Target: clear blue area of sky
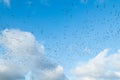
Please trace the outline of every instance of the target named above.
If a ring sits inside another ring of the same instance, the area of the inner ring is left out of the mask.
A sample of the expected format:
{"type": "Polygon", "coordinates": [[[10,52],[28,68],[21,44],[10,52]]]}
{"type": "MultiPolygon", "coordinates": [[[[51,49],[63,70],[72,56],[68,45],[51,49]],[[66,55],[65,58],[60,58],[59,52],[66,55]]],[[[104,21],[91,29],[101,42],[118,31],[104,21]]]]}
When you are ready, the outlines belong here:
{"type": "Polygon", "coordinates": [[[112,50],[113,51],[118,49],[119,47],[120,35],[120,0],[103,0],[103,3],[98,0],[89,0],[86,2],[82,2],[79,0],[18,0],[11,0],[10,2],[10,6],[6,6],[1,0],[0,3],[0,29],[1,31],[6,28],[13,29],[19,29],[21,30],[30,32],[34,34],[37,40],[44,44],[45,48],[45,55],[49,58],[57,62],[64,67],[66,74],[68,70],[76,65],[81,61],[85,61],[95,56],[102,50],[106,48],[108,48],[112,50]]]}

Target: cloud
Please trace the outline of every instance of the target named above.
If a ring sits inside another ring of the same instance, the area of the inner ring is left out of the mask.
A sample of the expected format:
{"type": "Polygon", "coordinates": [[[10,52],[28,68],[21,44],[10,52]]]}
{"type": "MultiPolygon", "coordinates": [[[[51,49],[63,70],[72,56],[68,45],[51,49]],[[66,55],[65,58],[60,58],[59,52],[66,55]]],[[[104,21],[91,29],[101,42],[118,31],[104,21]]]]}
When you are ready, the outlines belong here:
{"type": "Polygon", "coordinates": [[[75,79],[73,80],[119,80],[120,78],[120,63],[119,65],[120,61],[119,63],[120,59],[120,53],[119,49],[118,52],[110,55],[108,55],[108,51],[110,50],[106,49],[102,51],[95,57],[96,58],[91,59],[87,62],[77,66],[73,69],[72,68],[72,73],[75,77],[75,79]]]}
{"type": "Polygon", "coordinates": [[[4,4],[8,7],[10,7],[10,0],[3,0],[4,4]]]}
{"type": "Polygon", "coordinates": [[[4,52],[6,53],[0,53],[0,80],[68,80],[63,73],[63,68],[59,65],[55,63],[52,62],[44,56],[44,46],[38,42],[35,38],[32,33],[22,31],[13,29],[9,30],[10,29],[5,29],[5,30],[1,32],[0,39],[0,46],[2,46],[3,47],[5,51],[4,52]]]}

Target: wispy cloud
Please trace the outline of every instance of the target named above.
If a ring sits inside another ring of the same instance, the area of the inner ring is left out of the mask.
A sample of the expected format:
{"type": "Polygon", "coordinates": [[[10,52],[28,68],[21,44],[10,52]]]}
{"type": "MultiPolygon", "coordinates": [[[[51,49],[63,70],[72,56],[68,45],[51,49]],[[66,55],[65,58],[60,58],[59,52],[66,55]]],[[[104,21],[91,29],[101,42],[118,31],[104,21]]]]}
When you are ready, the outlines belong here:
{"type": "Polygon", "coordinates": [[[10,8],[10,0],[3,0],[4,4],[8,7],[10,8]]]}
{"type": "Polygon", "coordinates": [[[106,49],[102,51],[96,56],[96,57],[92,59],[87,62],[77,66],[72,70],[72,74],[76,77],[75,78],[74,80],[116,80],[120,79],[120,63],[119,65],[120,57],[120,53],[118,49],[118,52],[110,55],[108,55],[108,51],[110,50],[106,49]]]}
{"type": "Polygon", "coordinates": [[[0,53],[1,54],[0,59],[0,80],[67,80],[67,79],[63,73],[63,67],[54,63],[47,59],[44,55],[44,46],[38,42],[35,38],[32,33],[22,31],[18,30],[9,30],[7,29],[1,32],[3,33],[0,36],[0,45],[4,47],[5,49],[5,53],[0,53]]]}

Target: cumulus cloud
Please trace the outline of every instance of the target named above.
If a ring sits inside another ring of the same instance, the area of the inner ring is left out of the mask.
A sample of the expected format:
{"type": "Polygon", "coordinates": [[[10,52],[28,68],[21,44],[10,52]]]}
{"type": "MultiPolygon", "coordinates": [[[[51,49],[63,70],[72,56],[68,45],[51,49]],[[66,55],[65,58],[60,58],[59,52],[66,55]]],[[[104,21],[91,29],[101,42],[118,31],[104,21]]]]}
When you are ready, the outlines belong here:
{"type": "Polygon", "coordinates": [[[1,32],[0,39],[0,47],[1,45],[4,49],[5,50],[4,53],[1,53],[0,51],[0,80],[67,80],[67,79],[63,73],[63,68],[59,65],[55,63],[54,63],[47,59],[44,55],[44,46],[38,42],[35,38],[32,33],[11,29],[13,30],[6,29],[5,30],[1,32]]]}
{"type": "Polygon", "coordinates": [[[119,65],[120,61],[119,63],[120,59],[120,50],[117,51],[119,52],[109,55],[108,56],[108,51],[110,50],[106,49],[102,51],[95,57],[96,58],[91,59],[87,62],[80,65],[79,65],[72,70],[72,74],[76,77],[75,78],[74,80],[119,80],[120,78],[120,63],[119,65]]]}

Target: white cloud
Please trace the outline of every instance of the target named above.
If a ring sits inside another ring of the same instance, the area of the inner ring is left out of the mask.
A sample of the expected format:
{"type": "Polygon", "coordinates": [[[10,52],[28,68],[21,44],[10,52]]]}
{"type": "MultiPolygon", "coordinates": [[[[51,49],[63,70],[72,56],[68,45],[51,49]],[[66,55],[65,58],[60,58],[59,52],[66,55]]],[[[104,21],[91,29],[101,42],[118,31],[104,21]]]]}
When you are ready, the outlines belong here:
{"type": "Polygon", "coordinates": [[[0,59],[0,80],[33,80],[67,80],[63,73],[63,68],[61,66],[54,63],[48,60],[44,55],[44,46],[38,42],[32,34],[28,32],[24,32],[19,30],[9,30],[7,29],[1,32],[3,33],[0,36],[0,45],[5,48],[5,52],[4,54],[0,53],[1,54],[0,59]]]}
{"type": "Polygon", "coordinates": [[[119,63],[120,59],[120,53],[118,49],[118,52],[110,55],[108,55],[108,49],[104,49],[106,50],[101,51],[96,57],[81,65],[79,65],[72,70],[72,74],[76,77],[75,78],[74,80],[120,80],[120,61],[119,63]]]}
{"type": "Polygon", "coordinates": [[[10,0],[3,0],[4,4],[8,7],[10,7],[10,0]]]}
{"type": "Polygon", "coordinates": [[[36,55],[37,53],[42,54],[44,52],[44,48],[43,45],[42,45],[36,41],[34,36],[30,33],[26,32],[22,32],[19,30],[9,30],[7,29],[3,31],[2,34],[3,35],[1,41],[2,39],[1,43],[8,49],[13,53],[17,55],[21,55],[19,54],[23,55],[24,53],[24,55],[29,54],[34,54],[36,51],[36,55]]]}
{"type": "Polygon", "coordinates": [[[63,73],[63,69],[59,64],[53,71],[49,70],[48,70],[43,73],[45,74],[43,75],[48,76],[43,79],[44,80],[49,80],[47,79],[52,80],[59,80],[59,79],[63,73]]]}

